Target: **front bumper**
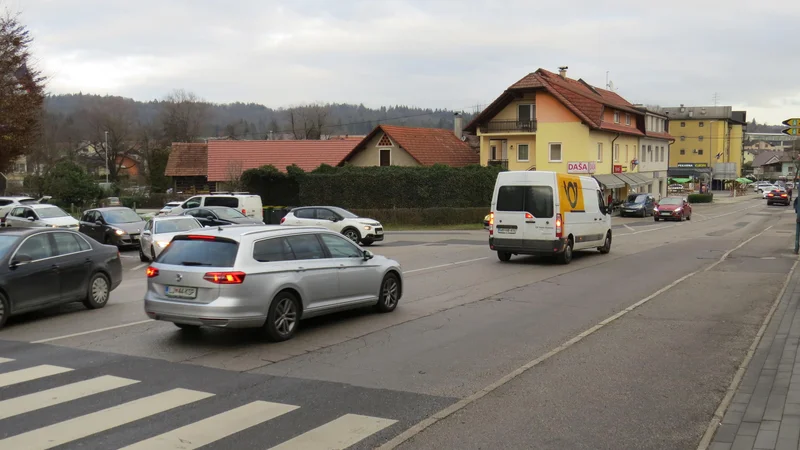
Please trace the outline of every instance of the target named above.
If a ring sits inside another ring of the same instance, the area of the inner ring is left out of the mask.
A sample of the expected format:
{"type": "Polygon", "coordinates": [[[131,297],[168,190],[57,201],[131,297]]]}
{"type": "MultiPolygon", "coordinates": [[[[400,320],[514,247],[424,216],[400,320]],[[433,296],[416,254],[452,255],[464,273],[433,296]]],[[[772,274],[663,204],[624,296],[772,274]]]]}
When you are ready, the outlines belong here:
{"type": "Polygon", "coordinates": [[[375,227],[370,230],[362,230],[363,235],[361,240],[378,241],[384,241],[384,233],[382,227],[375,227]]]}
{"type": "Polygon", "coordinates": [[[214,306],[229,303],[236,303],[237,299],[228,299],[221,297],[210,303],[195,303],[157,299],[148,291],[145,299],[144,306],[145,312],[151,319],[191,325],[206,326],[225,328],[254,328],[263,326],[266,320],[266,315],[253,311],[252,307],[240,306],[214,306]]]}
{"type": "Polygon", "coordinates": [[[120,247],[139,246],[140,244],[139,237],[140,239],[140,234],[131,234],[117,235],[116,233],[112,233],[112,242],[116,245],[120,247]]]}
{"type": "Polygon", "coordinates": [[[506,252],[514,254],[531,255],[552,255],[562,253],[566,247],[566,238],[562,238],[553,240],[535,240],[513,239],[499,239],[491,236],[489,239],[490,250],[506,252]]]}

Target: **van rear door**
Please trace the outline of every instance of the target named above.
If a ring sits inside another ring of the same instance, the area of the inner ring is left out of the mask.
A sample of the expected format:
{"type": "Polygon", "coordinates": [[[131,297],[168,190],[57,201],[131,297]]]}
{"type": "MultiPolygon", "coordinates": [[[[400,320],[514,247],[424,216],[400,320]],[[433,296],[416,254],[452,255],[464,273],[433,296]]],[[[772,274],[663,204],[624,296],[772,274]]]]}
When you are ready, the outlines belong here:
{"type": "Polygon", "coordinates": [[[530,241],[551,241],[555,239],[554,199],[552,186],[544,185],[503,185],[498,189],[494,221],[494,239],[506,241],[502,245],[513,246],[522,249],[536,247],[535,243],[531,245],[530,241]]]}

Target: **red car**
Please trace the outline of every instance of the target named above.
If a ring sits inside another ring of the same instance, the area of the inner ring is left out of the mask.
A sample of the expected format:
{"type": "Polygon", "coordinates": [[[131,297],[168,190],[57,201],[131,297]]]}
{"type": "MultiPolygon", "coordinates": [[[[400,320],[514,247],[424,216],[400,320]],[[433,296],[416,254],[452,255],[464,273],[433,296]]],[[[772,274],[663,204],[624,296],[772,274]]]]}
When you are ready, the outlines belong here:
{"type": "Polygon", "coordinates": [[[676,220],[680,221],[687,220],[691,220],[692,210],[691,206],[685,198],[679,197],[664,197],[656,205],[654,213],[654,221],[665,220],[676,220]]]}
{"type": "Polygon", "coordinates": [[[780,204],[787,206],[789,206],[790,202],[787,191],[777,190],[773,190],[768,193],[766,197],[767,201],[767,205],[780,204]]]}

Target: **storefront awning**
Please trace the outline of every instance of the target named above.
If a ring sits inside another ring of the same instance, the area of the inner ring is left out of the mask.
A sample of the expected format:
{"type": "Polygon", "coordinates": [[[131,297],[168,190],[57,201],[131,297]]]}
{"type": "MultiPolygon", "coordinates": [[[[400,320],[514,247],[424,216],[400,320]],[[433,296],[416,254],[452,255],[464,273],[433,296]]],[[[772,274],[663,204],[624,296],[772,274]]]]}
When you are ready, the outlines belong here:
{"type": "Polygon", "coordinates": [[[635,177],[636,174],[626,173],[616,174],[616,176],[623,180],[627,184],[632,187],[638,187],[646,184],[650,182],[643,178],[635,177]]]}
{"type": "Polygon", "coordinates": [[[608,189],[614,189],[624,187],[626,183],[615,175],[609,174],[601,174],[597,175],[594,175],[594,177],[597,181],[608,189]]]}
{"type": "Polygon", "coordinates": [[[697,177],[703,174],[711,174],[711,168],[703,168],[681,167],[668,167],[668,177],[697,177]]]}
{"type": "Polygon", "coordinates": [[[639,179],[643,184],[649,184],[654,182],[654,179],[650,173],[642,174],[644,173],[628,173],[627,175],[635,179],[639,179]]]}

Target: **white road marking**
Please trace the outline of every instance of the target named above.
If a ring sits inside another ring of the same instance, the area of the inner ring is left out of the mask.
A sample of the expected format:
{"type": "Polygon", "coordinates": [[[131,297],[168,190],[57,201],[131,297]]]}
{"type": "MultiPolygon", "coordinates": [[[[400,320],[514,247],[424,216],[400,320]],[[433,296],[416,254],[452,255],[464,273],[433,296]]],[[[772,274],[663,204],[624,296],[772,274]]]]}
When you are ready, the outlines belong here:
{"type": "Polygon", "coordinates": [[[392,425],[398,421],[374,417],[351,414],[347,414],[274,447],[269,450],[291,450],[295,449],[312,450],[335,450],[346,449],[367,437],[392,425]]]}
{"type": "Polygon", "coordinates": [[[82,332],[65,335],[61,336],[33,341],[29,342],[34,344],[45,343],[57,340],[59,340],[90,334],[99,332],[112,330],[142,324],[155,321],[152,319],[145,320],[123,324],[82,332]]]}
{"type": "Polygon", "coordinates": [[[177,449],[186,450],[196,449],[204,446],[297,409],[298,406],[262,401],[256,401],[245,405],[193,423],[152,438],[144,440],[124,448],[124,450],[173,450],[177,449]]]}
{"type": "Polygon", "coordinates": [[[777,309],[798,264],[796,259],[787,276],[781,289],[771,307],[746,354],[723,398],[715,412],[709,425],[698,446],[698,450],[706,450],[709,446],[714,435],[723,418],[725,412],[730,404],[756,350],[774,314],[777,309]]]}
{"type": "Polygon", "coordinates": [[[435,266],[427,267],[423,268],[404,271],[403,272],[404,275],[407,274],[436,269],[446,267],[464,264],[478,261],[487,259],[490,257],[483,257],[479,258],[461,261],[443,264],[435,266]]]}
{"type": "Polygon", "coordinates": [[[0,440],[0,450],[46,450],[120,426],[191,403],[213,396],[213,394],[179,388],[139,399],[123,404],[92,413],[0,440]]]}
{"type": "Polygon", "coordinates": [[[635,232],[636,230],[628,225],[627,224],[623,224],[623,226],[629,230],[633,231],[635,232]]]}
{"type": "Polygon", "coordinates": [[[609,317],[565,342],[541,356],[523,365],[489,385],[452,405],[426,418],[378,448],[380,450],[387,450],[395,448],[431,426],[468,406],[506,384],[545,361],[569,348],[613,322],[699,273],[708,271],[725,261],[730,254],[770,230],[774,226],[770,226],[759,233],[749,238],[726,252],[716,261],[703,269],[699,269],[681,277],[621,311],[609,317]]]}
{"type": "Polygon", "coordinates": [[[146,263],[145,263],[138,265],[128,270],[133,271],[139,270],[141,269],[148,266],[150,264],[146,263]]]}
{"type": "Polygon", "coordinates": [[[73,369],[58,366],[48,365],[42,365],[0,374],[0,388],[24,382],[72,371],[73,369]]]}
{"type": "Polygon", "coordinates": [[[14,361],[13,359],[9,359],[0,357],[0,363],[10,362],[14,361]]]}
{"type": "Polygon", "coordinates": [[[112,376],[101,376],[95,378],[66,385],[6,400],[0,402],[0,420],[48,407],[134,384],[140,381],[112,376]]]}

